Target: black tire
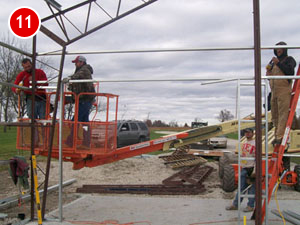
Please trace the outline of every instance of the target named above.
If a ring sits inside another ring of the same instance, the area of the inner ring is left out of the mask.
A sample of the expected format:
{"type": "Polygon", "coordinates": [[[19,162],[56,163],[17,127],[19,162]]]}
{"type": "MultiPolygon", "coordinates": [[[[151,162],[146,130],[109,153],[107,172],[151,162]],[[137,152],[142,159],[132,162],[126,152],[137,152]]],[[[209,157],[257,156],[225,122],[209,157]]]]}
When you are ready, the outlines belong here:
{"type": "Polygon", "coordinates": [[[224,167],[225,165],[236,164],[238,163],[238,159],[236,154],[230,153],[224,153],[224,155],[219,158],[219,177],[222,179],[224,175],[223,176],[224,172],[224,167]]]}
{"type": "Polygon", "coordinates": [[[225,153],[223,156],[219,157],[219,176],[222,180],[224,173],[224,166],[229,164],[228,159],[228,158],[225,153]]]}
{"type": "Polygon", "coordinates": [[[235,180],[235,173],[234,169],[232,165],[225,165],[224,168],[224,172],[222,182],[222,189],[226,192],[232,192],[236,189],[235,180]]]}
{"type": "Polygon", "coordinates": [[[300,165],[296,165],[294,168],[294,171],[297,175],[297,182],[294,187],[296,191],[300,192],[300,165]]]}
{"type": "Polygon", "coordinates": [[[142,136],[139,138],[139,143],[147,141],[146,140],[146,138],[142,136]]]}

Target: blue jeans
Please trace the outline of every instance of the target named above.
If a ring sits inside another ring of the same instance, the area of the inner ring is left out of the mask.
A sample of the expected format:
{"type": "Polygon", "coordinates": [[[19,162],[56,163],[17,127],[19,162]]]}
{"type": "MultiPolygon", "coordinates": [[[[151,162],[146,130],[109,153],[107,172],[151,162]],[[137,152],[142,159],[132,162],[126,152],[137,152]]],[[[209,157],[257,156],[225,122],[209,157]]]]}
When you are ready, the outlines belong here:
{"type": "MultiPolygon", "coordinates": [[[[92,104],[91,102],[87,102],[81,101],[79,102],[78,117],[78,122],[89,122],[89,115],[92,104]]],[[[89,146],[90,144],[90,138],[89,125],[84,125],[87,126],[87,130],[84,129],[83,132],[83,145],[89,146]]],[[[73,126],[72,126],[70,134],[67,138],[66,143],[71,147],[73,144],[73,133],[74,131],[73,126]]],[[[74,121],[74,117],[73,116],[72,121],[74,121]]]]}
{"type": "MultiPolygon", "coordinates": [[[[90,110],[92,106],[92,103],[90,102],[79,101],[78,118],[78,122],[89,122],[89,116],[90,110]]],[[[74,117],[73,120],[74,122],[74,117]]]]}
{"type": "MultiPolygon", "coordinates": [[[[247,176],[247,171],[244,167],[241,171],[241,194],[244,194],[242,193],[249,185],[246,180],[247,176]]],[[[249,197],[247,206],[254,208],[255,200],[255,198],[250,198],[249,197]]],[[[255,184],[251,184],[253,185],[247,190],[248,192],[248,194],[255,194],[255,184]]],[[[237,207],[238,205],[238,193],[237,193],[233,202],[233,205],[237,207]]],[[[243,198],[241,196],[240,200],[242,203],[243,198]]]]}
{"type": "MultiPolygon", "coordinates": [[[[45,101],[35,101],[34,114],[34,119],[45,119],[46,109],[46,105],[45,101]]],[[[26,102],[27,103],[26,105],[28,118],[32,118],[32,101],[29,97],[26,102]]]]}

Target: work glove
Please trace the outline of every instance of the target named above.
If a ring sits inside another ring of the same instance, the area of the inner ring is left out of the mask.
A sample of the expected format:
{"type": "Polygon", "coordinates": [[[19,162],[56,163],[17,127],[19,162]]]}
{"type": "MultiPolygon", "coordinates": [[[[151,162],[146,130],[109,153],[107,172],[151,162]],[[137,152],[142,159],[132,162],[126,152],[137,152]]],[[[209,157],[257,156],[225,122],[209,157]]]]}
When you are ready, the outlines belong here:
{"type": "Polygon", "coordinates": [[[64,83],[68,83],[69,82],[71,78],[69,77],[67,77],[63,79],[62,82],[64,83]]]}

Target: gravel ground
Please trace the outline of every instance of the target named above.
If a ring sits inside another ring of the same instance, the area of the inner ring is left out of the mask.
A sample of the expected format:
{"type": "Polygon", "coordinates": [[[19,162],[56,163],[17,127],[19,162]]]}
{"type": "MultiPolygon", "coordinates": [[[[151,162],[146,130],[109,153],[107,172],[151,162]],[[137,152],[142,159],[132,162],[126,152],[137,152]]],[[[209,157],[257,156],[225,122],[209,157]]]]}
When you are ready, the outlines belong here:
{"type": "MultiPolygon", "coordinates": [[[[164,165],[163,160],[158,158],[158,156],[147,156],[126,159],[121,161],[92,168],[84,168],[80,170],[72,170],[72,163],[63,163],[63,177],[64,181],[75,178],[77,181],[64,189],[64,204],[73,201],[81,195],[75,192],[76,188],[80,187],[84,184],[160,184],[165,179],[178,171],[164,165]]],[[[206,179],[204,183],[206,190],[205,192],[192,197],[199,198],[232,199],[236,193],[227,193],[222,190],[220,186],[220,181],[218,175],[218,162],[213,160],[205,164],[213,167],[214,169],[211,175],[206,179]]],[[[1,199],[18,194],[18,189],[13,183],[7,171],[0,172],[1,179],[0,188],[0,199],[1,199]]],[[[30,203],[28,202],[19,206],[1,211],[1,213],[7,213],[10,219],[0,220],[0,224],[8,224],[8,221],[15,220],[15,219],[19,213],[25,213],[27,219],[30,215],[30,203]]],[[[300,199],[300,193],[295,191],[293,187],[281,186],[278,192],[278,199],[300,199]]],[[[50,186],[57,184],[59,179],[58,172],[58,161],[52,161],[50,174],[49,185],[50,186]]],[[[47,212],[56,209],[58,206],[58,192],[53,192],[48,195],[47,202],[47,212]]],[[[42,173],[38,171],[39,183],[44,179],[42,173]]],[[[45,168],[45,162],[39,163],[40,168],[45,168]]]]}

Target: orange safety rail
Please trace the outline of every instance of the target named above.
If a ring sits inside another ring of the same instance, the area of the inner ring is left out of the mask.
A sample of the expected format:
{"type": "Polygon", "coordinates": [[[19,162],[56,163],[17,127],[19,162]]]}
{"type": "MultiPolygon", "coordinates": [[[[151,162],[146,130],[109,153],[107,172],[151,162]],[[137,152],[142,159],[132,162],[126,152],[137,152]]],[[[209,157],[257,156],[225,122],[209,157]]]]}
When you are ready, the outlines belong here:
{"type": "MultiPolygon", "coordinates": [[[[118,95],[99,93],[83,93],[80,95],[96,95],[96,97],[102,97],[107,99],[106,104],[106,119],[103,121],[97,121],[93,120],[89,122],[77,122],[78,114],[78,106],[79,96],[75,96],[75,106],[74,121],[65,119],[63,122],[63,130],[62,134],[63,146],[63,159],[66,161],[77,161],[90,155],[104,155],[116,150],[117,124],[118,95]],[[88,148],[81,148],[83,140],[83,135],[85,127],[89,127],[88,132],[90,136],[90,144],[88,148]],[[108,117],[110,108],[110,99],[115,99],[115,107],[114,117],[110,121],[108,117]],[[71,144],[66,144],[67,137],[73,132],[71,144]]],[[[56,95],[55,91],[47,94],[47,119],[46,123],[48,126],[40,123],[36,123],[37,128],[36,131],[35,153],[46,156],[48,155],[48,146],[49,142],[48,138],[50,134],[51,118],[49,106],[51,95],[56,95]]],[[[18,127],[17,148],[24,150],[30,150],[31,148],[30,127],[18,127]]],[[[55,129],[52,153],[51,157],[58,158],[59,154],[59,123],[57,122],[55,129]]],[[[20,118],[19,121],[29,122],[29,118],[20,118]]],[[[74,93],[68,92],[64,95],[74,95],[74,93]]],[[[97,113],[97,109],[94,116],[95,119],[97,113]]],[[[64,104],[66,101],[64,97],[64,104]]]]}
{"type": "MultiPolygon", "coordinates": [[[[269,181],[268,197],[267,201],[265,198],[263,205],[262,210],[262,222],[263,222],[265,214],[265,205],[269,203],[274,188],[280,176],[284,170],[282,160],[285,149],[289,135],[296,108],[297,105],[300,92],[300,82],[297,78],[294,83],[292,91],[292,95],[290,103],[290,110],[287,122],[286,121],[286,126],[285,133],[282,140],[281,144],[275,146],[272,154],[271,161],[269,165],[268,172],[270,176],[269,181]]],[[[297,76],[299,76],[300,74],[300,64],[297,72],[297,76]]],[[[265,187],[265,180],[263,183],[263,187],[265,187]]]]}
{"type": "MultiPolygon", "coordinates": [[[[17,135],[16,148],[22,150],[31,150],[31,127],[29,126],[21,126],[17,127],[17,135]]],[[[45,149],[46,147],[46,132],[45,125],[41,123],[36,123],[35,136],[35,141],[34,146],[35,150],[35,154],[36,154],[40,153],[38,149],[45,149]]],[[[46,116],[45,120],[47,120],[50,118],[50,105],[47,96],[46,105],[46,116]]],[[[21,122],[30,124],[31,120],[28,118],[24,118],[18,117],[18,122],[21,122]]],[[[21,108],[21,97],[22,96],[18,95],[18,103],[19,117],[21,114],[20,115],[21,108]]],[[[37,122],[41,121],[45,121],[44,120],[36,119],[37,122]]]]}

